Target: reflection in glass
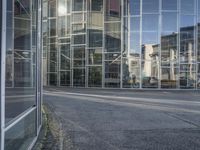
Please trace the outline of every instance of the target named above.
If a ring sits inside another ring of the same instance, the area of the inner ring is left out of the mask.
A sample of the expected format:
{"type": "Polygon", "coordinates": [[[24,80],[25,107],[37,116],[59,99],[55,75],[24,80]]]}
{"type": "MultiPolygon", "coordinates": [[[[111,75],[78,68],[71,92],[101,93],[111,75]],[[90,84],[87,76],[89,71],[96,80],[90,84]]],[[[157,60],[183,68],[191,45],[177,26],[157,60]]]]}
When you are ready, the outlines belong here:
{"type": "Polygon", "coordinates": [[[142,6],[143,6],[142,9],[143,13],[158,13],[159,9],[159,0],[143,0],[142,3],[143,3],[142,6]]]}
{"type": "Polygon", "coordinates": [[[70,79],[70,71],[61,71],[60,74],[60,86],[70,86],[70,82],[71,84],[70,79]]]}
{"type": "Polygon", "coordinates": [[[161,53],[162,67],[164,64],[164,66],[168,63],[172,62],[176,63],[177,60],[178,62],[178,48],[177,44],[178,40],[178,35],[175,33],[171,34],[169,34],[161,37],[161,53]]]}
{"type": "Polygon", "coordinates": [[[8,150],[19,149],[24,150],[22,149],[27,149],[32,142],[34,138],[36,135],[36,129],[35,124],[36,126],[36,120],[35,111],[34,111],[29,114],[29,115],[24,118],[18,123],[7,131],[6,130],[5,137],[5,149],[8,150]]]}
{"type": "Polygon", "coordinates": [[[72,3],[73,1],[73,5],[72,10],[75,11],[80,11],[84,10],[85,6],[82,4],[84,4],[84,0],[73,0],[72,3]]]}
{"type": "Polygon", "coordinates": [[[13,19],[14,23],[13,26],[7,26],[7,31],[12,31],[7,33],[14,36],[7,38],[6,65],[6,85],[5,112],[6,124],[11,123],[17,116],[21,114],[29,108],[32,108],[36,104],[35,100],[37,99],[35,94],[36,90],[35,82],[36,84],[36,71],[35,67],[36,59],[36,51],[35,44],[36,38],[35,34],[36,26],[36,17],[34,17],[34,13],[36,13],[36,7],[35,3],[29,0],[12,2],[12,0],[8,0],[8,4],[13,3],[14,7],[8,11],[13,13],[12,14],[10,19],[13,19]]]}
{"type": "Polygon", "coordinates": [[[194,14],[195,10],[195,0],[183,0],[179,1],[181,2],[181,7],[180,5],[181,11],[181,13],[184,14],[194,14]]]}
{"type": "Polygon", "coordinates": [[[140,15],[140,6],[141,0],[130,0],[129,3],[128,7],[129,7],[131,8],[127,8],[125,9],[129,9],[130,13],[130,15],[140,15]]]}
{"type": "Polygon", "coordinates": [[[140,86],[140,59],[139,55],[135,53],[134,55],[133,53],[129,55],[129,59],[123,59],[123,87],[126,88],[139,88],[140,86]]]}
{"type": "Polygon", "coordinates": [[[120,20],[121,12],[120,8],[121,6],[121,0],[106,0],[105,5],[106,3],[106,14],[105,18],[106,16],[106,21],[120,20]]]}
{"type": "Polygon", "coordinates": [[[184,63],[187,62],[187,63],[191,63],[195,61],[195,42],[194,38],[195,34],[194,31],[195,33],[195,28],[194,26],[191,26],[187,27],[181,28],[180,33],[180,61],[184,63]]]}
{"type": "MultiPolygon", "coordinates": [[[[47,56],[51,65],[52,79],[61,84],[69,84],[69,78],[71,77],[71,84],[75,86],[104,87],[145,88],[188,88],[195,87],[198,76],[196,70],[185,70],[181,68],[189,68],[184,66],[189,66],[196,69],[196,63],[200,62],[200,48],[199,44],[200,30],[199,23],[200,9],[198,0],[119,0],[92,0],[88,1],[84,0],[76,0],[71,3],[64,0],[60,0],[58,11],[63,9],[62,13],[58,14],[58,17],[51,17],[51,14],[47,14],[48,19],[46,20],[48,36],[46,33],[46,42],[44,48],[47,52],[47,56]],[[98,76],[99,83],[91,78],[98,76]],[[98,72],[102,72],[102,79],[101,81],[98,72]],[[56,23],[58,26],[58,30],[55,30],[56,23]],[[66,8],[59,8],[62,4],[66,8]],[[56,72],[59,75],[55,77],[56,72]]],[[[14,54],[18,58],[20,57],[9,51],[7,57],[11,58],[14,54]]],[[[13,76],[11,74],[7,83],[11,85],[13,76]]],[[[29,58],[29,56],[16,51],[16,52],[24,57],[29,58]]],[[[23,41],[28,45],[24,45],[26,49],[30,49],[27,41],[23,41]]],[[[8,69],[12,70],[13,66],[8,63],[8,69]]],[[[24,21],[24,27],[29,26],[29,23],[24,21]]],[[[52,16],[56,16],[54,13],[52,16]]]]}
{"type": "Polygon", "coordinates": [[[161,88],[177,88],[178,86],[178,81],[177,83],[178,75],[178,68],[175,68],[173,64],[169,64],[171,65],[168,67],[162,67],[161,70],[161,88]]]}
{"type": "Polygon", "coordinates": [[[102,47],[102,38],[103,40],[102,30],[89,30],[89,47],[102,47]]]}
{"type": "Polygon", "coordinates": [[[57,85],[57,73],[48,73],[47,77],[48,85],[55,86],[57,85]]]}
{"type": "Polygon", "coordinates": [[[102,67],[99,67],[95,66],[93,67],[89,67],[88,70],[88,87],[101,87],[102,85],[102,67]]]}
{"type": "Polygon", "coordinates": [[[101,65],[102,63],[102,49],[101,48],[98,48],[94,49],[89,49],[88,52],[89,65],[101,65]]]}
{"type": "Polygon", "coordinates": [[[157,61],[151,61],[145,60],[147,61],[143,61],[142,64],[142,88],[158,88],[159,76],[159,62],[157,61]]]}
{"type": "Polygon", "coordinates": [[[74,53],[73,58],[73,66],[76,67],[84,67],[85,65],[85,47],[74,47],[73,50],[73,55],[74,53]]]}
{"type": "Polygon", "coordinates": [[[116,61],[114,60],[112,61],[106,61],[105,64],[105,87],[119,88],[120,86],[120,76],[121,68],[120,70],[121,64],[121,62],[116,60],[116,61]]]}
{"type": "Polygon", "coordinates": [[[159,16],[156,14],[157,15],[153,14],[146,14],[142,16],[142,30],[145,31],[152,31],[150,32],[154,31],[157,31],[158,30],[159,20],[159,16]]]}
{"type": "Polygon", "coordinates": [[[165,12],[163,13],[162,14],[162,32],[169,32],[174,33],[178,32],[178,17],[177,13],[171,12],[165,12]]]}
{"type": "Polygon", "coordinates": [[[165,10],[177,10],[178,2],[177,4],[178,0],[162,0],[162,9],[165,10]]]}
{"type": "Polygon", "coordinates": [[[70,57],[71,59],[70,52],[70,45],[68,44],[66,45],[60,45],[60,69],[63,70],[70,70],[70,66],[71,62],[70,57]]]}
{"type": "Polygon", "coordinates": [[[91,2],[92,6],[91,4],[91,10],[94,11],[102,11],[103,7],[103,0],[92,0],[91,2]]]}
{"type": "Polygon", "coordinates": [[[73,72],[73,86],[84,87],[85,85],[85,70],[83,69],[74,69],[73,72]]]}
{"type": "MultiPolygon", "coordinates": [[[[130,31],[135,31],[139,32],[140,30],[140,17],[131,17],[130,20],[130,31]]],[[[126,19],[128,19],[127,17],[126,19]]]]}

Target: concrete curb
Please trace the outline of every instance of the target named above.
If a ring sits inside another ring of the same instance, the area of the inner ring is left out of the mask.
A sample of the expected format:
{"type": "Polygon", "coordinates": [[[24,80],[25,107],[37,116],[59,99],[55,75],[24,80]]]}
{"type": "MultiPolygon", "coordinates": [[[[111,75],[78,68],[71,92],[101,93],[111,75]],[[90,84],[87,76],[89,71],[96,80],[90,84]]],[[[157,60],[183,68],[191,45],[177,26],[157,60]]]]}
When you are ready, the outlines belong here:
{"type": "Polygon", "coordinates": [[[38,137],[38,139],[34,147],[33,146],[33,150],[61,150],[63,149],[62,145],[63,141],[62,134],[59,123],[57,122],[55,117],[53,117],[48,107],[47,106],[43,106],[43,124],[40,133],[38,137]]]}

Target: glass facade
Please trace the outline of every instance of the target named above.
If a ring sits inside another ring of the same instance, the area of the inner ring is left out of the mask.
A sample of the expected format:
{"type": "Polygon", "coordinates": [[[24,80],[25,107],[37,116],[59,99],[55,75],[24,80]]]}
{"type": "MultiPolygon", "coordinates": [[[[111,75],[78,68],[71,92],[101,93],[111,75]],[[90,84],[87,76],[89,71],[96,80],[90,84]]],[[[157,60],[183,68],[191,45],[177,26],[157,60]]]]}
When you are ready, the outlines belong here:
{"type": "Polygon", "coordinates": [[[41,40],[40,34],[41,30],[41,27],[39,19],[41,19],[41,8],[40,10],[41,0],[0,0],[1,6],[1,15],[0,19],[1,41],[1,106],[0,104],[1,112],[1,149],[11,150],[16,149],[24,150],[30,148],[33,144],[37,137],[41,126],[41,79],[41,45],[39,41],[41,40]]]}
{"type": "Polygon", "coordinates": [[[43,47],[44,51],[43,55],[44,69],[44,78],[47,78],[44,83],[46,85],[78,87],[126,88],[180,89],[195,89],[200,88],[200,30],[200,0],[47,0],[43,2],[43,47]]]}

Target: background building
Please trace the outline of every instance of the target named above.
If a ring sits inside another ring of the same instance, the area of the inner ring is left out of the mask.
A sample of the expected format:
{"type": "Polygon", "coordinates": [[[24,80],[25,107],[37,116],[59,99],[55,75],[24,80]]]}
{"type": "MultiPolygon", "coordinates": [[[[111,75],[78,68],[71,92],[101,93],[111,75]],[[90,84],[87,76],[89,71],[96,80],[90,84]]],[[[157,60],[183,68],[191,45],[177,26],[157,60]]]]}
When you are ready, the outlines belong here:
{"type": "Polygon", "coordinates": [[[40,7],[41,3],[40,0],[34,0],[36,1],[28,0],[1,0],[0,3],[1,8],[0,11],[1,15],[0,19],[1,41],[1,58],[1,102],[0,106],[1,110],[1,140],[0,144],[1,146],[0,150],[7,149],[5,150],[21,149],[19,150],[27,149],[32,147],[37,137],[40,130],[41,124],[41,60],[40,33],[40,24],[37,20],[41,20],[41,11],[40,7]]]}
{"type": "Polygon", "coordinates": [[[43,59],[45,68],[44,73],[45,85],[65,86],[76,87],[91,87],[114,88],[145,88],[166,89],[195,89],[200,88],[200,59],[199,40],[200,28],[199,24],[200,4],[199,0],[47,0],[43,2],[43,46],[44,52],[43,59]]]}

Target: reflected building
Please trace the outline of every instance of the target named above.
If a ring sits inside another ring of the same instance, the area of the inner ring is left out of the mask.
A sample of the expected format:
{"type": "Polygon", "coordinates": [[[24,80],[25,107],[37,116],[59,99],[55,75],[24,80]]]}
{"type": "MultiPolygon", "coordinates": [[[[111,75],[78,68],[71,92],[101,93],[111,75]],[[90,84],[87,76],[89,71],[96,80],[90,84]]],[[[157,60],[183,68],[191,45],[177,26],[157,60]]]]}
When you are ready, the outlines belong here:
{"type": "Polygon", "coordinates": [[[0,149],[12,150],[15,149],[28,149],[32,148],[36,140],[40,130],[42,122],[41,119],[41,100],[42,96],[41,92],[42,88],[41,79],[41,45],[39,41],[41,37],[39,36],[40,30],[38,19],[40,19],[40,7],[41,1],[39,0],[31,1],[33,0],[1,0],[0,3],[1,8],[0,9],[0,28],[1,34],[0,39],[1,55],[1,89],[1,106],[1,136],[0,149]]]}
{"type": "Polygon", "coordinates": [[[44,78],[47,78],[45,85],[52,86],[89,87],[116,88],[140,88],[169,89],[195,89],[200,88],[199,69],[200,62],[199,33],[199,26],[200,2],[196,0],[100,0],[47,0],[43,2],[43,29],[44,69],[44,78]]]}

